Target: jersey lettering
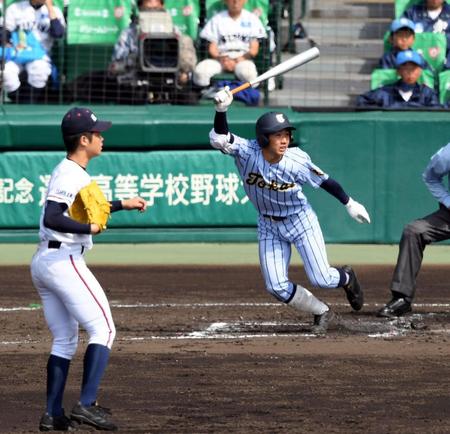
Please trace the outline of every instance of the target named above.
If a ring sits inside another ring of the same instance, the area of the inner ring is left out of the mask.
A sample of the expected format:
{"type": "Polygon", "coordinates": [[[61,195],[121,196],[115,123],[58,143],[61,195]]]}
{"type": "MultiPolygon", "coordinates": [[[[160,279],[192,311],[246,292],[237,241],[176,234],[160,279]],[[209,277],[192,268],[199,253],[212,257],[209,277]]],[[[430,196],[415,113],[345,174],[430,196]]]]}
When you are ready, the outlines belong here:
{"type": "Polygon", "coordinates": [[[281,185],[272,180],[270,183],[267,183],[259,173],[249,172],[249,176],[246,180],[247,185],[255,185],[260,188],[266,188],[270,190],[277,191],[284,191],[295,187],[295,183],[282,183],[281,185]]]}

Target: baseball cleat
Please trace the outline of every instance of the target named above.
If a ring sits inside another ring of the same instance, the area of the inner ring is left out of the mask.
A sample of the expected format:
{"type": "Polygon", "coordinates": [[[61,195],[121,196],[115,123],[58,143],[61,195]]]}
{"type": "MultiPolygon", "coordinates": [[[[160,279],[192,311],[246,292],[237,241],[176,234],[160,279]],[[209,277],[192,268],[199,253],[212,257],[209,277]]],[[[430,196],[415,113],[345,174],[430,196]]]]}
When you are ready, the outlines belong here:
{"type": "Polygon", "coordinates": [[[380,310],[376,313],[378,317],[391,318],[399,317],[403,315],[412,311],[411,307],[411,303],[403,298],[397,298],[393,299],[388,303],[380,310]]]}
{"type": "Polygon", "coordinates": [[[70,417],[77,422],[81,424],[86,424],[94,427],[99,430],[115,431],[119,428],[110,420],[110,413],[103,408],[97,405],[85,406],[78,402],[73,408],[70,417]]]}
{"type": "Polygon", "coordinates": [[[60,416],[51,416],[47,413],[44,413],[41,418],[39,424],[39,431],[75,431],[77,426],[74,422],[64,415],[64,413],[60,416]]]}
{"type": "Polygon", "coordinates": [[[349,276],[349,281],[346,285],[342,286],[346,293],[347,298],[351,306],[355,311],[359,311],[363,307],[364,301],[364,297],[358,280],[356,274],[350,266],[346,265],[342,268],[349,276]]]}
{"type": "Polygon", "coordinates": [[[335,324],[338,318],[336,314],[330,309],[322,314],[318,315],[314,315],[314,322],[311,331],[316,334],[322,334],[326,332],[330,326],[335,324]]]}

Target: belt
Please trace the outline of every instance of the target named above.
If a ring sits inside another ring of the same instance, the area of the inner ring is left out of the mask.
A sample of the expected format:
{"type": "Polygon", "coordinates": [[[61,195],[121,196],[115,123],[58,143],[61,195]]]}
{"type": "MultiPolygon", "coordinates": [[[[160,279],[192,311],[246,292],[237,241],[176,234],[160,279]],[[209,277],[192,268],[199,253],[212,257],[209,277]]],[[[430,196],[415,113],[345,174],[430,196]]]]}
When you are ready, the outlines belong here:
{"type": "Polygon", "coordinates": [[[278,221],[283,221],[288,217],[280,217],[267,215],[263,215],[263,217],[270,219],[270,220],[280,222],[278,221]]]}
{"type": "Polygon", "coordinates": [[[51,249],[58,249],[60,248],[62,243],[59,241],[52,240],[48,241],[48,248],[51,249]]]}
{"type": "MultiPolygon", "coordinates": [[[[53,240],[49,240],[48,243],[48,248],[51,249],[58,249],[61,247],[62,243],[63,242],[53,240]]],[[[84,250],[84,246],[81,246],[81,254],[83,254],[84,250]]]]}

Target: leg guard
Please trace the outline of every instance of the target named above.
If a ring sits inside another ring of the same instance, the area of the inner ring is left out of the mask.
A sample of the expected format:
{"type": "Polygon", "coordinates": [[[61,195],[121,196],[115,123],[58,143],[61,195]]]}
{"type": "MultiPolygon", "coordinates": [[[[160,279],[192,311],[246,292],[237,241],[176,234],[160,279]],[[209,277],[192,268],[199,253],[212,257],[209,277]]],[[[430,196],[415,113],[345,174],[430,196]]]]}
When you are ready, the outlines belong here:
{"type": "Polygon", "coordinates": [[[293,293],[291,297],[287,302],[288,305],[297,310],[314,314],[315,315],[321,315],[329,309],[327,305],[318,299],[308,290],[300,285],[296,285],[293,293]]]}

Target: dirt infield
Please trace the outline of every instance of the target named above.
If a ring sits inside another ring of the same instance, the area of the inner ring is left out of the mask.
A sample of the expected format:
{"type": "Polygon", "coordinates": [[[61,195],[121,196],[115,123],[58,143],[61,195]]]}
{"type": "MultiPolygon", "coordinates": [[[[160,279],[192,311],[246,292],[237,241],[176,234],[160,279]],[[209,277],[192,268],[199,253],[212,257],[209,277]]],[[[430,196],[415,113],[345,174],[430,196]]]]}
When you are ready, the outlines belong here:
{"type": "MultiPolygon", "coordinates": [[[[315,336],[310,333],[311,317],[297,314],[265,293],[258,267],[168,267],[91,267],[108,294],[117,328],[117,336],[100,395],[101,404],[112,408],[121,432],[146,433],[411,433],[450,433],[450,268],[426,266],[421,272],[413,315],[398,321],[375,319],[374,312],[390,297],[387,288],[393,267],[369,266],[355,268],[366,293],[366,305],[359,314],[351,313],[341,290],[312,290],[342,316],[341,325],[324,336],[315,336]]],[[[36,432],[45,397],[45,368],[51,341],[27,267],[0,267],[0,356],[1,376],[0,433],[36,432]]],[[[87,342],[84,334],[72,366],[64,404],[69,411],[77,399],[81,377],[82,353],[87,342]]],[[[302,271],[293,269],[290,276],[309,287],[302,271]]]]}

